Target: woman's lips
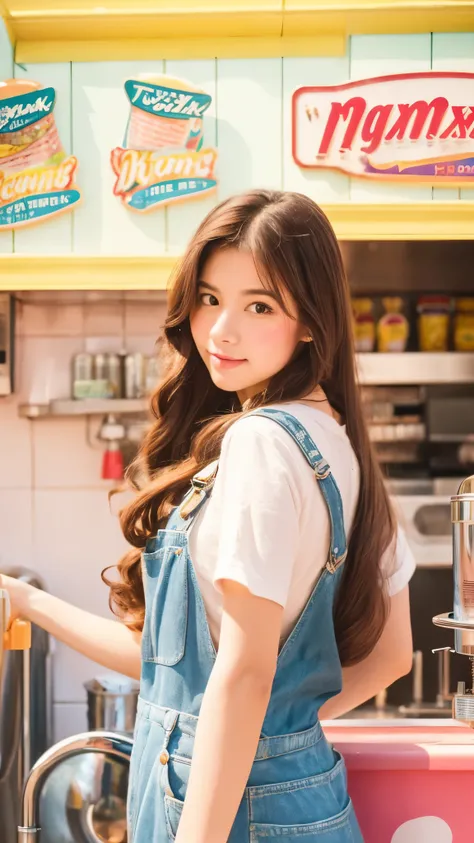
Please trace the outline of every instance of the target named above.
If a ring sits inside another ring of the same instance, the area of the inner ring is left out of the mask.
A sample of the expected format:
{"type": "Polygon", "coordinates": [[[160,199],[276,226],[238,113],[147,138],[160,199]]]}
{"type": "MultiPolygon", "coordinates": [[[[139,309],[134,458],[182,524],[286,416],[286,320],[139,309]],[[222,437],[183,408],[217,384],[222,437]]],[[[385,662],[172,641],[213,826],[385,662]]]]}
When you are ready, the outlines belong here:
{"type": "Polygon", "coordinates": [[[224,358],[210,352],[210,357],[213,364],[218,368],[223,369],[234,368],[247,361],[243,359],[224,358]]]}

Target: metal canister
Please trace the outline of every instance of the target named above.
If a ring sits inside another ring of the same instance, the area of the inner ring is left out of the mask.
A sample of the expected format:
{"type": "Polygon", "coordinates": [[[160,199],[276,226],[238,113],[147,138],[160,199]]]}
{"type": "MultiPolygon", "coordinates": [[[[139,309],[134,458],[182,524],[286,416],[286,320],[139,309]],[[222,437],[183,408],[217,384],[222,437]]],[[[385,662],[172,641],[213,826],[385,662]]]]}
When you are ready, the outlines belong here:
{"type": "Polygon", "coordinates": [[[73,357],[73,382],[78,381],[89,380],[92,378],[93,368],[93,359],[92,355],[86,352],[80,352],[73,357]]]}
{"type": "Polygon", "coordinates": [[[111,385],[114,398],[122,398],[121,360],[119,355],[115,353],[108,353],[106,356],[107,371],[106,373],[107,379],[111,385]]]}
{"type": "Polygon", "coordinates": [[[148,394],[152,393],[156,389],[159,379],[160,372],[159,367],[159,362],[157,356],[151,356],[147,358],[146,364],[145,385],[145,393],[148,394]]]}
{"type": "Polygon", "coordinates": [[[89,381],[93,378],[93,358],[92,354],[85,352],[80,352],[73,357],[72,362],[72,394],[73,398],[78,398],[78,393],[76,387],[77,383],[89,381]]]}
{"type": "Polygon", "coordinates": [[[143,354],[138,352],[127,354],[125,360],[125,397],[129,399],[140,398],[145,395],[145,358],[143,354]]]}
{"type": "Polygon", "coordinates": [[[136,397],[135,394],[135,362],[132,354],[127,354],[124,361],[124,397],[128,399],[132,399],[136,397]]]}
{"type": "MultiPolygon", "coordinates": [[[[453,545],[454,599],[454,619],[461,621],[474,621],[474,475],[463,480],[456,495],[451,498],[451,510],[453,545]]],[[[474,655],[474,632],[457,630],[455,634],[455,648],[457,652],[469,655],[474,655]]]]}
{"type": "Polygon", "coordinates": [[[107,359],[105,354],[101,353],[94,354],[94,378],[97,380],[107,380],[107,359]]]}

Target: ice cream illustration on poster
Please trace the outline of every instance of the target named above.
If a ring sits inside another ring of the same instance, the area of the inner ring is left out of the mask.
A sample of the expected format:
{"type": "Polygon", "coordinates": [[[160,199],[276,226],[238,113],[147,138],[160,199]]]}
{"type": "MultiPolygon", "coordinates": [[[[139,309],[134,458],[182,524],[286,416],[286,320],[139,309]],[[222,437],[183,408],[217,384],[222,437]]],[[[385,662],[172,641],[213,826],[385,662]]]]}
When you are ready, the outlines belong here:
{"type": "Polygon", "coordinates": [[[0,83],[0,231],[16,228],[47,219],[71,209],[81,198],[75,182],[77,158],[67,154],[62,145],[54,118],[55,90],[30,80],[10,79],[0,83]]]}
{"type": "Polygon", "coordinates": [[[123,146],[115,148],[111,154],[111,164],[116,177],[114,192],[128,208],[143,213],[165,205],[209,194],[216,189],[217,183],[214,172],[217,155],[216,149],[204,146],[203,129],[203,116],[211,104],[211,96],[190,82],[165,75],[141,75],[125,82],[125,91],[130,104],[130,111],[123,146]]]}

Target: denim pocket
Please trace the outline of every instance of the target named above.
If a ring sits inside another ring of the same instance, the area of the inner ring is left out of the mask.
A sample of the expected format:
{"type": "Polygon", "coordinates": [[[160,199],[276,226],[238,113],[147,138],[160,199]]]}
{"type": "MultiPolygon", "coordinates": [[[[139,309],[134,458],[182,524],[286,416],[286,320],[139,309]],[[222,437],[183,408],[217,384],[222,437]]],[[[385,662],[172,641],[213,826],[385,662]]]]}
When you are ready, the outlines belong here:
{"type": "Polygon", "coordinates": [[[172,797],[165,796],[165,815],[168,834],[171,841],[175,840],[183,808],[184,803],[172,797]]]}
{"type": "Polygon", "coordinates": [[[188,610],[188,568],[187,555],[182,547],[166,546],[151,553],[143,553],[143,574],[146,611],[142,639],[142,659],[146,662],[153,662],[170,666],[175,665],[183,658],[185,650],[188,610]]]}
{"type": "Polygon", "coordinates": [[[251,823],[250,828],[250,843],[259,843],[270,838],[283,838],[285,843],[335,843],[359,843],[359,840],[355,841],[353,834],[353,808],[350,799],[345,809],[337,815],[314,823],[295,825],[279,825],[251,823]]]}
{"type": "MultiPolygon", "coordinates": [[[[305,843],[311,843],[324,833],[325,843],[340,843],[352,842],[351,829],[351,816],[353,812],[347,790],[347,775],[344,761],[340,754],[334,751],[335,762],[329,770],[300,779],[248,787],[250,814],[251,841],[259,841],[267,837],[283,836],[290,843],[300,835],[304,835],[305,843]]],[[[278,768],[274,771],[278,778],[278,768]]]]}

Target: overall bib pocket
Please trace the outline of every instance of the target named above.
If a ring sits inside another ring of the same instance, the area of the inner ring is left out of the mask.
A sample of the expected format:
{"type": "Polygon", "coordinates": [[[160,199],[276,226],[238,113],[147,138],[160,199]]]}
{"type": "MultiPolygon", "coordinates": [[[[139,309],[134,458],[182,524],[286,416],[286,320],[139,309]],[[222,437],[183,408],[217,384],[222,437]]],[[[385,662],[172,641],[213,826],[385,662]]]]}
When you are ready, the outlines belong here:
{"type": "Polygon", "coordinates": [[[172,666],[181,661],[185,652],[188,610],[188,570],[187,555],[182,547],[166,546],[151,553],[143,552],[143,574],[146,612],[142,637],[142,659],[146,662],[153,662],[163,665],[172,666]]]}

